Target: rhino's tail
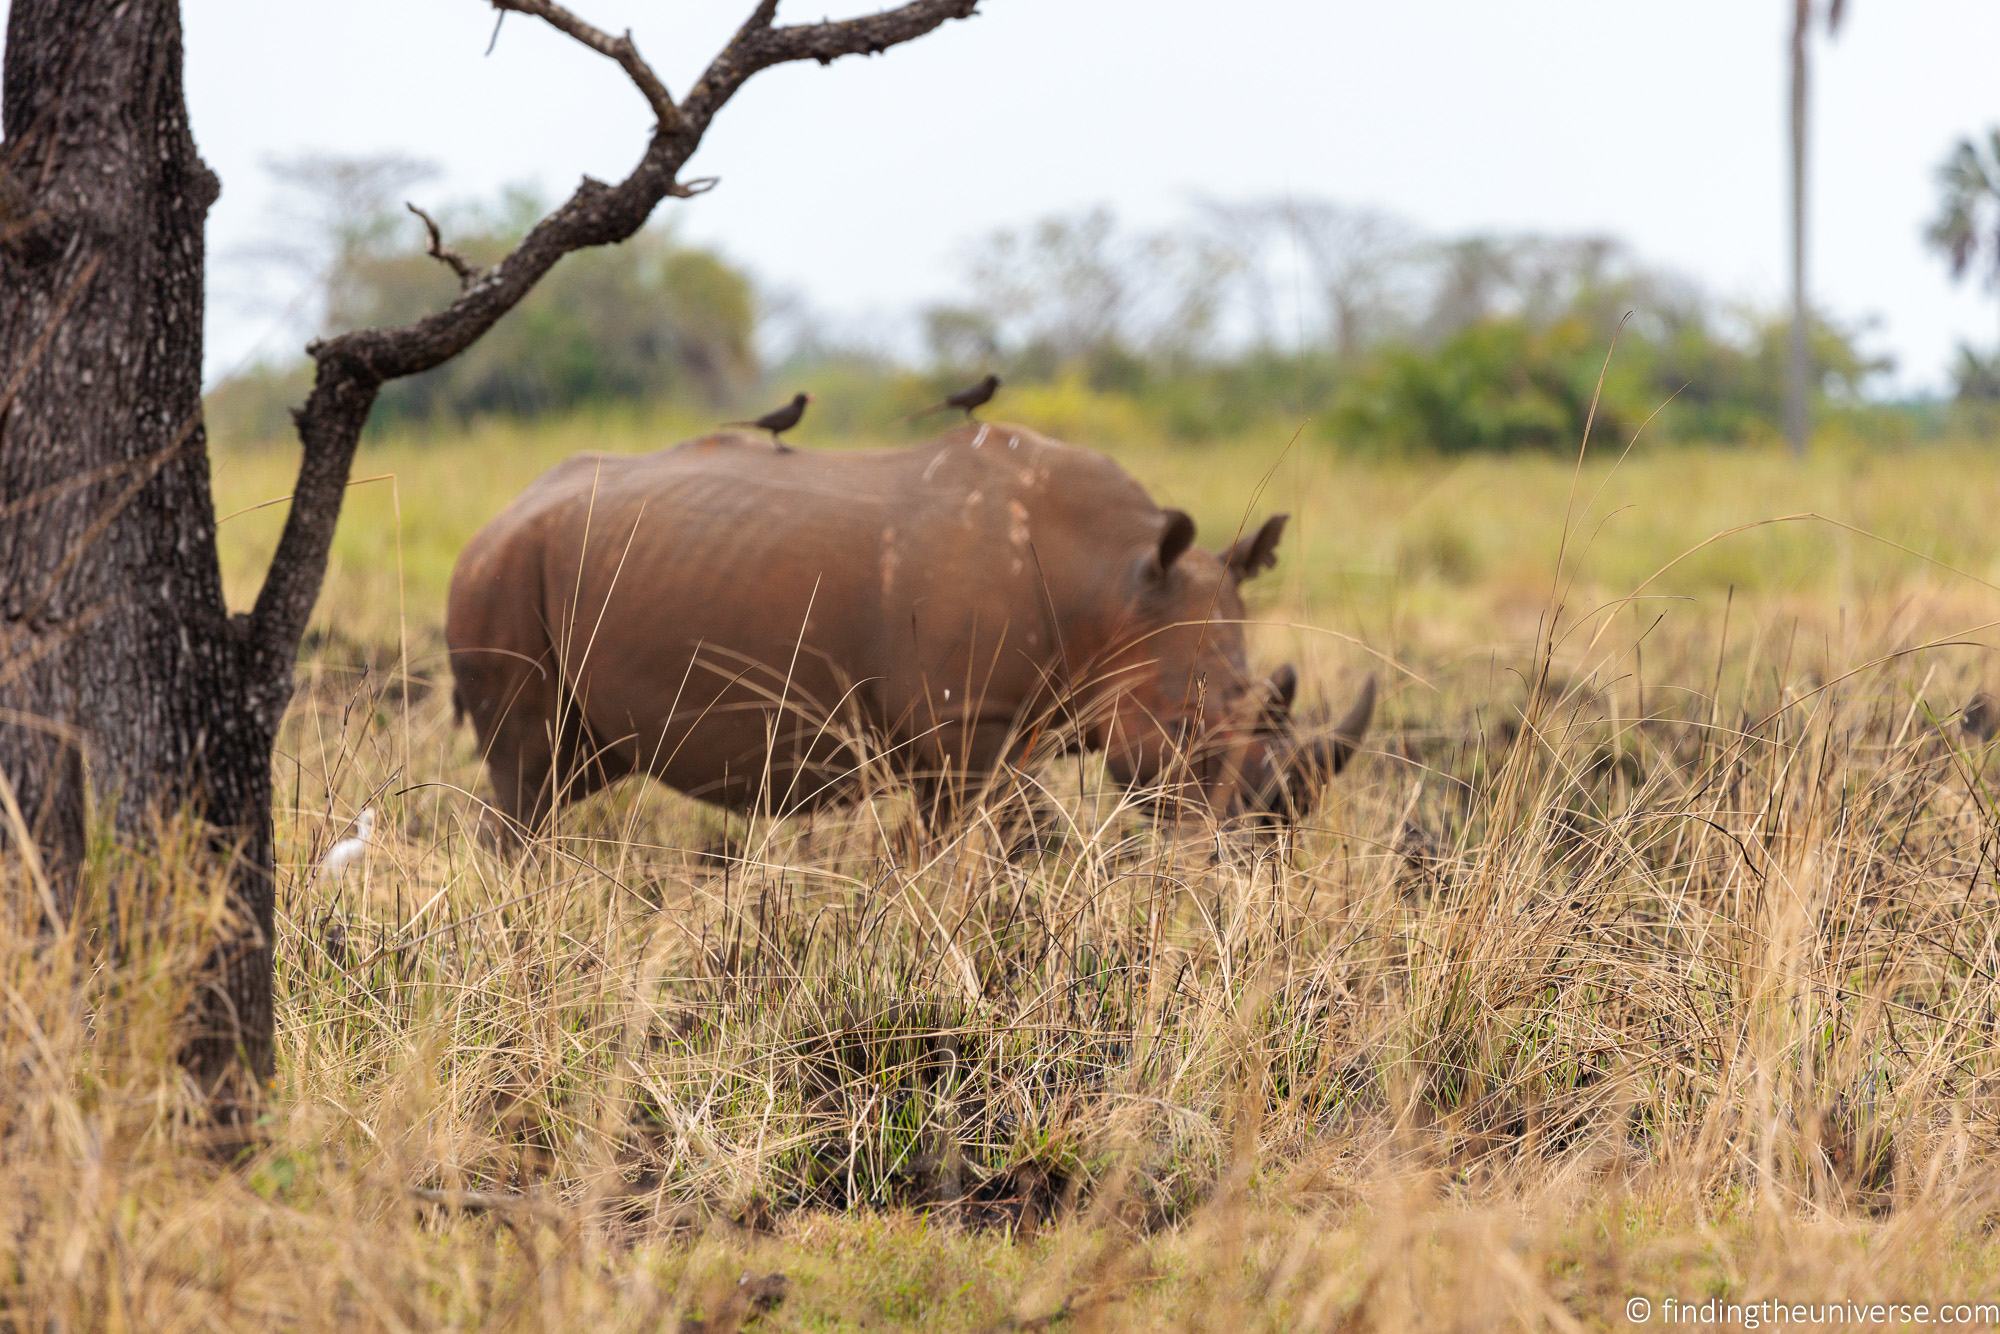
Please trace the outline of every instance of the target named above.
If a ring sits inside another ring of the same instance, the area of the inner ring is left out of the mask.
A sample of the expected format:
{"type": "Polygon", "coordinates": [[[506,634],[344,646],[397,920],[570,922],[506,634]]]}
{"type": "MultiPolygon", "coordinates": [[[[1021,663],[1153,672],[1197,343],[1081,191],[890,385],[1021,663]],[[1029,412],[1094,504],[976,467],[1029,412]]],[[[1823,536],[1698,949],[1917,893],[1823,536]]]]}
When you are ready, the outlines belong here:
{"type": "Polygon", "coordinates": [[[457,727],[464,722],[467,715],[467,709],[459,683],[455,679],[451,693],[452,717],[453,726],[457,727]]]}

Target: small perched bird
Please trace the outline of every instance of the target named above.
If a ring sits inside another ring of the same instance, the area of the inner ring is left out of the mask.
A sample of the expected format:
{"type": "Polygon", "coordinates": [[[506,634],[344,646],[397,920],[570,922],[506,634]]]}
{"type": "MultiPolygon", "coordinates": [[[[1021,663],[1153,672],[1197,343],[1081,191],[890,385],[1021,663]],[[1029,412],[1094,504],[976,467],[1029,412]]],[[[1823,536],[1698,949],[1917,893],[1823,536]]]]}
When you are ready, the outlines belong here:
{"type": "Polygon", "coordinates": [[[962,411],[968,419],[972,419],[975,411],[991,400],[1002,382],[998,376],[989,373],[976,383],[949,396],[940,402],[912,415],[907,421],[948,409],[957,409],[962,411]]]}
{"type": "Polygon", "coordinates": [[[351,835],[333,844],[321,861],[315,876],[316,881],[332,880],[338,882],[349,868],[363,859],[367,852],[376,816],[374,807],[363,808],[354,821],[351,835]]]}
{"type": "Polygon", "coordinates": [[[789,452],[790,447],[783,444],[780,438],[782,434],[798,425],[812,397],[809,393],[800,392],[794,395],[790,402],[753,420],[725,422],[725,426],[753,428],[768,431],[771,435],[774,444],[780,452],[789,452]]]}

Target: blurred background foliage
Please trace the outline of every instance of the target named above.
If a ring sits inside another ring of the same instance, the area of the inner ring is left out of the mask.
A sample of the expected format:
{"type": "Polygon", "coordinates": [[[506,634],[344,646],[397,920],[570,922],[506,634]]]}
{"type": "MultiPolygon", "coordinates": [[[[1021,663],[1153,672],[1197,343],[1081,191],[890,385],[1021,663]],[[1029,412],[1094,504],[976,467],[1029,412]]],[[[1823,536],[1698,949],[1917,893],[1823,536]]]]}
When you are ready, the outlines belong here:
{"type": "MultiPolygon", "coordinates": [[[[816,393],[812,426],[825,437],[898,437],[928,428],[906,414],[990,369],[1007,378],[1002,414],[1078,440],[1201,442],[1266,429],[1369,453],[1575,450],[1599,387],[1594,440],[1762,443],[1780,434],[1786,326],[1782,312],[1734,306],[1603,236],[1494,235],[1436,238],[1386,213],[1321,201],[1201,201],[1170,227],[1134,228],[1101,207],[995,231],[966,246],[960,291],[892,330],[848,328],[796,295],[768,289],[727,257],[657,224],[627,244],[571,256],[518,309],[464,355],[434,373],[389,386],[370,424],[375,431],[644,405],[697,421],[761,409],[799,387],[816,393]]],[[[270,166],[283,195],[278,240],[225,260],[249,292],[306,291],[310,308],[276,312],[287,327],[307,334],[415,318],[448,302],[458,280],[424,250],[425,228],[402,204],[433,170],[410,159],[298,157],[270,166]]],[[[1885,404],[1867,393],[1889,362],[1870,351],[1868,326],[1821,315],[1812,332],[1821,437],[1876,446],[1990,434],[2000,422],[2000,356],[1962,349],[1952,400],[1885,404]]],[[[236,442],[288,437],[287,412],[308,390],[304,357],[242,368],[211,386],[210,432],[236,442]]],[[[446,242],[473,264],[491,263],[525,232],[546,202],[521,189],[437,212],[446,242]]]]}

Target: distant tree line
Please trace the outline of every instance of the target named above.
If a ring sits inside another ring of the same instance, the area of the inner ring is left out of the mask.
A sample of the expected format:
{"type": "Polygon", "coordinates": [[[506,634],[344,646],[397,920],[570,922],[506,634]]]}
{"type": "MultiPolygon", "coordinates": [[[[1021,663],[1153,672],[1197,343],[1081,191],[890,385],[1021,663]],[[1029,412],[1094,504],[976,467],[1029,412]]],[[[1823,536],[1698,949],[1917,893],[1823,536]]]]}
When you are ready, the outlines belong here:
{"type": "MultiPolygon", "coordinates": [[[[1101,209],[994,233],[973,251],[966,298],[925,312],[929,357],[952,379],[984,364],[1008,367],[1016,380],[1079,375],[1090,387],[1150,402],[1171,434],[1197,438],[1284,416],[1311,421],[1314,434],[1355,446],[1446,451],[1575,447],[1615,338],[1596,419],[1603,436],[1626,436],[1671,400],[1651,429],[1660,437],[1737,440],[1774,433],[1784,412],[1787,322],[1781,313],[1725,307],[1688,280],[1644,263],[1613,238],[1488,235],[1436,240],[1381,212],[1291,201],[1205,205],[1190,224],[1160,232],[1130,232],[1101,209]]],[[[1812,332],[1818,393],[1828,405],[1859,404],[1866,381],[1889,365],[1862,350],[1860,329],[1818,319],[1812,332]]]]}
{"type": "MultiPolygon", "coordinates": [[[[998,230],[967,247],[961,295],[918,312],[914,339],[855,338],[803,303],[762,292],[744,269],[663,229],[571,260],[464,357],[384,391],[378,424],[556,413],[597,405],[646,401],[711,416],[758,404],[774,390],[813,387],[821,430],[894,431],[901,412],[991,368],[1006,376],[1010,404],[1090,405],[1083,418],[1193,442],[1277,423],[1356,449],[1457,451],[1575,448],[1604,373],[1595,422],[1599,441],[1627,439],[1645,423],[1648,438],[1717,441],[1774,439],[1784,426],[1789,315],[1728,304],[1607,237],[1498,234],[1436,239],[1381,211],[1290,200],[1200,203],[1171,227],[1136,228],[1101,207],[998,230]]],[[[410,318],[447,296],[453,276],[425,252],[425,227],[400,204],[425,169],[402,159],[299,159],[275,168],[287,203],[286,241],[246,257],[246,265],[278,266],[313,294],[312,327],[342,328],[410,318]]],[[[1889,364],[1865,350],[1865,329],[1817,315],[1810,333],[1818,407],[1866,420],[1894,412],[1865,404],[1864,387],[1889,364]]],[[[223,435],[278,434],[301,373],[267,365],[229,378],[211,393],[211,417],[223,435]]],[[[476,265],[504,251],[538,213],[538,201],[521,192],[439,215],[452,244],[476,265]]],[[[1958,370],[1962,398],[1992,395],[1992,367],[1970,352],[1958,370]]]]}

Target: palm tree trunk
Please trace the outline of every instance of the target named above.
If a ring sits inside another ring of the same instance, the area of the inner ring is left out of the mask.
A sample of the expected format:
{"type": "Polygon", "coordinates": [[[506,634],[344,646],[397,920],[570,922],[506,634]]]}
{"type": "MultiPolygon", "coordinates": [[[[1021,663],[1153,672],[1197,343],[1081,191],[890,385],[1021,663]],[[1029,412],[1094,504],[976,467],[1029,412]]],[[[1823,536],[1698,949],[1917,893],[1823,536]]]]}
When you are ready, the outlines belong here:
{"type": "Polygon", "coordinates": [[[1795,457],[1805,454],[1810,435],[1810,358],[1808,336],[1809,309],[1806,289],[1808,52],[1811,11],[1810,0],[1796,0],[1791,46],[1790,132],[1791,161],[1791,243],[1793,308],[1785,407],[1785,429],[1789,446],[1795,457]]]}

